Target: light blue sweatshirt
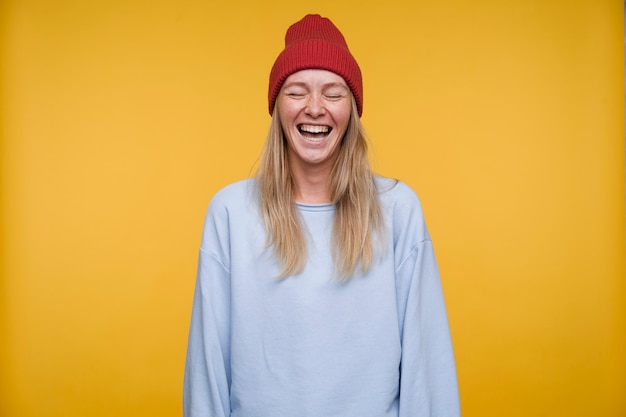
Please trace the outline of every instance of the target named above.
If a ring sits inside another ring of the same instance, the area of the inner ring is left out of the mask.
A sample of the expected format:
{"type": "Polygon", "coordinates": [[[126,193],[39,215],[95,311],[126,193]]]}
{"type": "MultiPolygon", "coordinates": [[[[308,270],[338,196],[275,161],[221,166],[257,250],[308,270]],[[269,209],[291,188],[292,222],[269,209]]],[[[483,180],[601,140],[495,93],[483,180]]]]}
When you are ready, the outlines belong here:
{"type": "Polygon", "coordinates": [[[297,204],[307,236],[308,260],[302,273],[279,280],[280,269],[269,250],[265,249],[266,235],[259,213],[253,180],[245,180],[226,187],[217,193],[209,206],[204,227],[192,313],[184,381],[184,416],[189,417],[455,417],[460,415],[455,365],[441,284],[432,246],[418,198],[410,188],[401,182],[377,178],[386,227],[383,251],[365,275],[358,270],[348,282],[339,281],[335,275],[330,243],[334,212],[334,205],[297,204]]]}

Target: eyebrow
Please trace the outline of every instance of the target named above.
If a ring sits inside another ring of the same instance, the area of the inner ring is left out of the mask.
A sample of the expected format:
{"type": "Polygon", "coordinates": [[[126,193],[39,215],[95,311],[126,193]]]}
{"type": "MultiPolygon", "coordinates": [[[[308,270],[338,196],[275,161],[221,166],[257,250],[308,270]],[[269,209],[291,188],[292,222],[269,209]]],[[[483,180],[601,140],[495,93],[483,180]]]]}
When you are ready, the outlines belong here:
{"type": "MultiPolygon", "coordinates": [[[[339,87],[344,88],[349,90],[349,88],[346,84],[338,82],[331,82],[322,85],[322,88],[326,88],[339,87]]],[[[291,87],[291,86],[308,87],[308,83],[304,82],[294,81],[290,81],[292,82],[286,83],[284,84],[284,88],[291,87]]]]}

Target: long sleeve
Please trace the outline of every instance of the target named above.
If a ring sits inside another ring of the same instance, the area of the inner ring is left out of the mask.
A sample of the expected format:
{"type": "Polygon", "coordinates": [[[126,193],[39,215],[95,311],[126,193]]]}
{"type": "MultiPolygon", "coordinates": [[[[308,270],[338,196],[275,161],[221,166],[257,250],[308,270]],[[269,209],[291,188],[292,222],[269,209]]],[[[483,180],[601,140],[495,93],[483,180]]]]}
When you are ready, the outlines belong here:
{"type": "Polygon", "coordinates": [[[460,408],[455,363],[443,293],[431,240],[424,240],[413,247],[406,259],[402,262],[397,271],[399,307],[403,313],[400,317],[402,346],[399,417],[460,417],[460,408]]]}
{"type": "Polygon", "coordinates": [[[217,257],[201,249],[194,296],[185,370],[183,400],[184,417],[230,417],[230,396],[229,392],[230,382],[230,283],[228,270],[217,257]]]}

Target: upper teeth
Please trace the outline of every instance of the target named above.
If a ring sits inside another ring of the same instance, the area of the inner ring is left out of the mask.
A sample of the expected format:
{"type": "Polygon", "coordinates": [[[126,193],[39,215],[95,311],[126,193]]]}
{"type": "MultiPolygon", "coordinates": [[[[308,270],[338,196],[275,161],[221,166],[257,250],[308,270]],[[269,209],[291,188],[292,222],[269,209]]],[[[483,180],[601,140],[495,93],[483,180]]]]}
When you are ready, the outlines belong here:
{"type": "Polygon", "coordinates": [[[306,125],[303,125],[300,127],[302,131],[305,131],[311,133],[325,133],[329,131],[329,127],[327,126],[306,125]]]}

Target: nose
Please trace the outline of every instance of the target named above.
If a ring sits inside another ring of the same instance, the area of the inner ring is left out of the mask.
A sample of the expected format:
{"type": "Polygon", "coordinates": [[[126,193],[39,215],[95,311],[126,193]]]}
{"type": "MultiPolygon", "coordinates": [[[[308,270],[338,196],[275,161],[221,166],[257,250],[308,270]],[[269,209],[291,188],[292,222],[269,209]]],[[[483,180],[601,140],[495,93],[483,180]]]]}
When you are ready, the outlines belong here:
{"type": "Polygon", "coordinates": [[[306,114],[312,117],[319,117],[325,113],[325,109],[322,96],[319,94],[311,94],[308,99],[307,104],[305,110],[306,114]]]}

